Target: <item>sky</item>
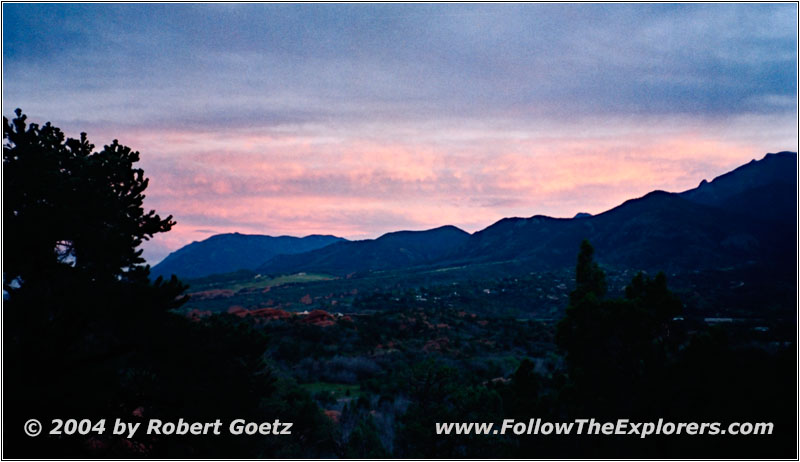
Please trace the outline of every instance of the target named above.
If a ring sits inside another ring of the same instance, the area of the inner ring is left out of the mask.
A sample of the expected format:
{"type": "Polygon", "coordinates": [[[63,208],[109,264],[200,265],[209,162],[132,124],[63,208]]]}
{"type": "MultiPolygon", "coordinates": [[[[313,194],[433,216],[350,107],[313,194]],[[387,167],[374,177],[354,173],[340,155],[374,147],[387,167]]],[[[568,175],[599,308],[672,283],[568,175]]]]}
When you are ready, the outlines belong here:
{"type": "Polygon", "coordinates": [[[683,191],[769,152],[797,149],[797,4],[14,4],[2,4],[2,113],[9,118],[18,107],[35,123],[50,121],[74,138],[84,131],[98,148],[115,139],[141,153],[140,166],[150,180],[144,207],[175,216],[176,227],[144,244],[145,256],[151,265],[183,245],[223,232],[277,235],[332,234],[352,239],[373,238],[390,231],[427,229],[451,223],[473,233],[504,217],[542,215],[570,217],[579,212],[599,213],[652,190],[683,191]]]}

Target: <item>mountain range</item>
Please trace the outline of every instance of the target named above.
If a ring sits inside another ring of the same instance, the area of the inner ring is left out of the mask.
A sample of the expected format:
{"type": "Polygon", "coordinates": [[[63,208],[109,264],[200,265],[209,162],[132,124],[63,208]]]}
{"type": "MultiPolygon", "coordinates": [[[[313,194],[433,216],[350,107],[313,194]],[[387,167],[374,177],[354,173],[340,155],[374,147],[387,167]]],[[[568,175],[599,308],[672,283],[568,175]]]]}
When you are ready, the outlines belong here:
{"type": "Polygon", "coordinates": [[[152,270],[155,275],[175,274],[188,278],[249,268],[264,274],[288,274],[300,272],[317,272],[343,276],[373,271],[460,266],[481,263],[517,261],[532,269],[553,269],[573,265],[580,242],[589,238],[604,264],[643,269],[679,271],[729,267],[753,262],[793,267],[796,253],[797,154],[793,152],[780,152],[749,163],[710,181],[703,180],[698,187],[681,193],[655,191],[596,215],[580,214],[569,220],[538,215],[528,218],[505,218],[480,231],[470,234],[451,225],[424,231],[404,231],[389,233],[372,240],[349,241],[331,236],[310,236],[302,239],[286,237],[252,236],[237,234],[218,235],[175,251],[152,270]]]}

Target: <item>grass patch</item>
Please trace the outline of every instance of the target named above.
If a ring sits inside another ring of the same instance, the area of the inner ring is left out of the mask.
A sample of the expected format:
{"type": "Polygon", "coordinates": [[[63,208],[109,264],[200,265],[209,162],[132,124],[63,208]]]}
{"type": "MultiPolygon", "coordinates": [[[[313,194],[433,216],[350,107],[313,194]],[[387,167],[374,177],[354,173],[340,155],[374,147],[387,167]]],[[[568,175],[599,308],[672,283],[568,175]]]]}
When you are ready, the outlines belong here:
{"type": "Polygon", "coordinates": [[[299,274],[288,275],[271,278],[260,275],[256,275],[224,281],[215,282],[207,284],[196,284],[192,285],[190,291],[195,292],[214,289],[238,291],[242,289],[264,289],[268,287],[274,287],[286,284],[299,283],[306,283],[332,280],[337,278],[329,275],[312,273],[297,273],[299,274]]]}

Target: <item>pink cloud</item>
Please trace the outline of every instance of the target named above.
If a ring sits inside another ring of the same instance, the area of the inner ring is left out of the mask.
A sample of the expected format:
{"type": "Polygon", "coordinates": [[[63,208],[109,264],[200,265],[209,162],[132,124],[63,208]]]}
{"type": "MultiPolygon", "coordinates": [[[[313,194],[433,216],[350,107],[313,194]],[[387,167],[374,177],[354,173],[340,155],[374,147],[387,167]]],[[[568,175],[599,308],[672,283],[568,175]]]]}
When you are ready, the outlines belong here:
{"type": "Polygon", "coordinates": [[[147,204],[163,214],[173,214],[180,224],[169,234],[157,237],[151,248],[172,249],[215,233],[239,231],[250,233],[304,235],[315,233],[334,234],[350,238],[374,237],[397,229],[424,229],[451,223],[473,232],[503,217],[540,214],[568,217],[578,212],[598,213],[655,189],[678,191],[691,188],[704,178],[710,179],[765,152],[749,139],[729,140],[712,132],[707,134],[692,128],[673,127],[656,132],[637,125],[609,130],[556,130],[546,133],[507,133],[502,131],[464,132],[450,128],[438,136],[428,133],[405,140],[389,137],[383,142],[355,135],[335,136],[239,133],[229,137],[212,134],[180,132],[134,132],[127,143],[142,151],[142,166],[151,180],[147,204]]]}

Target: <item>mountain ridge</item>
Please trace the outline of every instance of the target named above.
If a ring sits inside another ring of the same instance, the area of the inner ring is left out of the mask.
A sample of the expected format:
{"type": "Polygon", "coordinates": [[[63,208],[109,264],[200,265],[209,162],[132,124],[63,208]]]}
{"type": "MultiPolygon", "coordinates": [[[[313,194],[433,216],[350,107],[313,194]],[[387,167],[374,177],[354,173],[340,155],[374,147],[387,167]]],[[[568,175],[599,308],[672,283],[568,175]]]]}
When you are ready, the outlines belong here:
{"type": "Polygon", "coordinates": [[[244,234],[236,232],[213,235],[201,241],[195,241],[171,253],[163,260],[151,269],[151,275],[154,279],[159,276],[168,277],[174,274],[181,278],[193,278],[245,269],[253,269],[273,256],[284,253],[289,254],[311,251],[345,239],[330,235],[313,234],[301,238],[290,236],[273,236],[254,234],[244,234]]]}
{"type": "Polygon", "coordinates": [[[653,191],[595,215],[580,213],[569,219],[537,215],[527,218],[507,217],[471,234],[450,224],[423,231],[399,231],[386,233],[377,238],[355,241],[339,240],[308,251],[272,255],[250,268],[264,273],[279,274],[302,272],[319,272],[343,276],[372,271],[436,267],[515,260],[522,261],[531,269],[550,269],[574,265],[575,250],[583,239],[590,239],[605,263],[638,268],[685,270],[735,265],[756,261],[778,261],[781,265],[790,263],[784,248],[793,248],[796,232],[797,154],[789,151],[768,154],[682,192],[653,191]]]}
{"type": "Polygon", "coordinates": [[[452,225],[447,225],[423,231],[399,231],[386,233],[376,239],[342,242],[304,254],[288,255],[278,255],[258,267],[258,271],[273,273],[287,271],[316,271],[342,275],[366,271],[394,269],[400,265],[411,267],[430,263],[445,256],[466,241],[470,234],[452,225]]]}

